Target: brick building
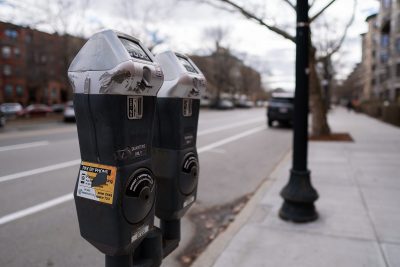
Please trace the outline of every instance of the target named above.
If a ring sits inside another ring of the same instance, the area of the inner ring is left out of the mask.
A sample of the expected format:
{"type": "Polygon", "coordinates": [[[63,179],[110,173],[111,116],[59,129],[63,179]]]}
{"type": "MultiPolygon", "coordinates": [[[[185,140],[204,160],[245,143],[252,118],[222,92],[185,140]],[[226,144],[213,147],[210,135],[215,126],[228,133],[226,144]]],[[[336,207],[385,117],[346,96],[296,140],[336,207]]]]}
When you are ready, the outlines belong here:
{"type": "Polygon", "coordinates": [[[261,80],[261,76],[259,72],[248,66],[241,60],[235,56],[227,49],[220,47],[217,51],[207,56],[190,56],[197,66],[201,69],[207,80],[207,90],[211,98],[218,98],[223,94],[236,95],[234,94],[247,95],[251,99],[256,99],[258,94],[263,91],[261,80]]]}
{"type": "Polygon", "coordinates": [[[378,13],[367,17],[366,21],[368,24],[368,32],[362,35],[363,65],[365,70],[364,87],[363,93],[361,100],[369,100],[374,99],[400,103],[400,0],[380,0],[380,8],[378,13]]]}
{"type": "Polygon", "coordinates": [[[70,90],[67,78],[67,69],[71,60],[84,43],[84,39],[66,35],[50,34],[29,28],[8,23],[0,22],[0,103],[7,102],[18,102],[24,105],[32,103],[39,103],[52,104],[66,102],[70,96],[70,90]]]}

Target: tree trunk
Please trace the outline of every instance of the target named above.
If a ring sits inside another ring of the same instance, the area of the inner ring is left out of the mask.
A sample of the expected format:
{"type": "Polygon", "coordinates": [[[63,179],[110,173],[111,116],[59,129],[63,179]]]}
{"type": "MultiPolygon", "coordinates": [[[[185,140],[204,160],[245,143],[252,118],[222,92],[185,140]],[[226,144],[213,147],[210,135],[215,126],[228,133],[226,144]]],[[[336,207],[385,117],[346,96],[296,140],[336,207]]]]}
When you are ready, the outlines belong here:
{"type": "Polygon", "coordinates": [[[327,117],[327,108],[326,108],[322,97],[322,93],[320,81],[317,73],[316,66],[316,51],[315,47],[311,46],[310,50],[309,69],[310,73],[309,77],[310,103],[310,108],[312,115],[312,129],[311,136],[317,136],[328,135],[331,133],[330,128],[328,124],[327,117]]]}

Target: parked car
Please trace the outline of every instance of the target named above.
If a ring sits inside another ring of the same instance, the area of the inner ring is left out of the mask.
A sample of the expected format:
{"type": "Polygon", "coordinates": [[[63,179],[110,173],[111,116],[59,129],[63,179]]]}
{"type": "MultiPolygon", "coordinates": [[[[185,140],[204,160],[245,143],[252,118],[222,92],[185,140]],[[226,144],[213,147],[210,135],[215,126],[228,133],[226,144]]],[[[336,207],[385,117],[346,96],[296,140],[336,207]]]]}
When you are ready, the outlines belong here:
{"type": "Polygon", "coordinates": [[[267,107],[268,103],[268,101],[259,100],[257,101],[256,102],[256,106],[259,107],[267,107]]]}
{"type": "Polygon", "coordinates": [[[7,117],[11,117],[18,116],[23,114],[23,108],[21,104],[17,103],[4,103],[0,105],[0,111],[7,117]]]}
{"type": "Polygon", "coordinates": [[[254,102],[249,100],[238,100],[235,105],[236,107],[241,108],[250,108],[254,107],[254,102]]]}
{"type": "Polygon", "coordinates": [[[27,117],[38,116],[47,116],[50,112],[51,114],[52,110],[49,106],[42,104],[34,104],[27,106],[24,111],[24,115],[27,117]]]}
{"type": "Polygon", "coordinates": [[[6,123],[6,117],[2,111],[0,111],[0,127],[4,127],[6,123]]]}
{"type": "Polygon", "coordinates": [[[232,101],[225,99],[220,99],[219,101],[215,101],[211,106],[210,104],[210,108],[222,110],[233,109],[234,107],[234,105],[232,101]]]}
{"type": "Polygon", "coordinates": [[[63,112],[65,108],[65,104],[54,104],[50,107],[52,108],[52,112],[57,113],[61,113],[63,112]]]}
{"type": "Polygon", "coordinates": [[[200,101],[200,107],[209,107],[210,105],[210,99],[206,98],[201,98],[200,101]]]}
{"type": "Polygon", "coordinates": [[[66,105],[65,104],[64,115],[64,121],[67,122],[71,121],[75,121],[75,114],[74,110],[73,101],[68,101],[66,105]]]}
{"type": "Polygon", "coordinates": [[[287,125],[292,123],[292,119],[294,108],[294,93],[274,93],[269,101],[267,109],[267,116],[268,126],[271,127],[273,126],[273,122],[276,121],[280,124],[285,124],[287,125]]]}

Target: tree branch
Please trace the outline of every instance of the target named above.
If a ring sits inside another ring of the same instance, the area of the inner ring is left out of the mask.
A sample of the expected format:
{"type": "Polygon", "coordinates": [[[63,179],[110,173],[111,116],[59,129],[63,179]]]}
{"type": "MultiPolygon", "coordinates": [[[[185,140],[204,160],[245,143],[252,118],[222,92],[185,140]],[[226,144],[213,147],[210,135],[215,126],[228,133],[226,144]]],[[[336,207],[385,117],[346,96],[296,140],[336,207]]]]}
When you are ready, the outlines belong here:
{"type": "Polygon", "coordinates": [[[295,37],[290,34],[287,32],[279,28],[272,25],[270,25],[265,22],[260,18],[230,0],[216,0],[225,3],[236,9],[238,11],[244,16],[249,19],[256,21],[256,22],[272,31],[281,36],[295,43],[295,37]]]}
{"type": "Polygon", "coordinates": [[[318,12],[313,16],[311,17],[309,21],[310,23],[314,21],[317,18],[329,7],[337,0],[331,0],[329,3],[318,12]]]}
{"type": "Polygon", "coordinates": [[[282,0],[290,6],[290,7],[296,11],[296,5],[294,4],[289,0],[282,0]]]}
{"type": "MultiPolygon", "coordinates": [[[[231,13],[235,13],[236,11],[236,10],[228,8],[227,7],[220,4],[215,3],[215,0],[195,0],[192,2],[196,2],[206,4],[217,9],[223,10],[231,13]]],[[[186,0],[176,0],[179,2],[184,2],[188,0],[186,0]]]]}
{"type": "Polygon", "coordinates": [[[353,2],[353,6],[352,15],[350,19],[346,25],[342,36],[334,48],[332,48],[332,50],[324,56],[319,58],[318,60],[320,60],[331,57],[334,54],[339,51],[347,36],[348,31],[351,25],[353,24],[355,16],[355,12],[357,4],[357,0],[354,0],[353,2]]]}

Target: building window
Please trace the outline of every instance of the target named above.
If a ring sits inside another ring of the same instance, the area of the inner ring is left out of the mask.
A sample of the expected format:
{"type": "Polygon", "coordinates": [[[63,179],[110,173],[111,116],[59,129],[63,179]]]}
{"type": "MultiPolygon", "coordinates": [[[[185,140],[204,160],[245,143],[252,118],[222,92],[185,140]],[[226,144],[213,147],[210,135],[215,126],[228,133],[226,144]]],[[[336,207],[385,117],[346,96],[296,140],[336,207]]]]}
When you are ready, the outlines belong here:
{"type": "Polygon", "coordinates": [[[16,57],[20,57],[21,51],[20,53],[20,49],[16,47],[15,49],[14,47],[14,54],[16,57]]]}
{"type": "Polygon", "coordinates": [[[383,64],[388,62],[389,57],[387,52],[386,51],[382,51],[380,55],[380,62],[383,63],[383,64]]]}
{"type": "Polygon", "coordinates": [[[32,39],[33,38],[29,35],[26,35],[25,38],[25,42],[27,43],[31,43],[32,39]]]}
{"type": "Polygon", "coordinates": [[[387,34],[383,34],[381,37],[381,45],[383,48],[387,48],[389,45],[389,35],[387,34]]]}
{"type": "Polygon", "coordinates": [[[57,97],[57,89],[56,88],[52,88],[51,95],[52,99],[56,99],[57,97]]]}
{"type": "Polygon", "coordinates": [[[389,8],[391,5],[391,0],[382,0],[383,7],[385,8],[389,8]]]}
{"type": "Polygon", "coordinates": [[[3,70],[3,74],[6,76],[10,76],[12,72],[11,67],[10,65],[4,65],[3,70]]]}
{"type": "Polygon", "coordinates": [[[22,86],[18,85],[16,87],[16,92],[18,96],[23,96],[24,95],[24,91],[22,86]]]}
{"type": "Polygon", "coordinates": [[[44,64],[45,63],[47,62],[47,56],[45,55],[41,55],[40,58],[40,62],[44,64]]]}
{"type": "Polygon", "coordinates": [[[9,46],[6,46],[2,47],[2,54],[3,58],[10,58],[11,56],[11,48],[9,46]]]}
{"type": "Polygon", "coordinates": [[[10,29],[6,29],[5,31],[5,35],[9,38],[12,39],[16,39],[18,36],[18,32],[15,30],[10,29]]]}
{"type": "Polygon", "coordinates": [[[384,100],[389,100],[390,92],[389,88],[388,90],[387,88],[384,92],[384,100]]]}
{"type": "Polygon", "coordinates": [[[12,85],[8,84],[4,86],[6,87],[4,89],[5,93],[5,96],[10,97],[13,95],[13,89],[12,85]]]}
{"type": "Polygon", "coordinates": [[[384,83],[386,80],[386,74],[385,73],[381,73],[379,77],[379,79],[380,83],[384,83]]]}

